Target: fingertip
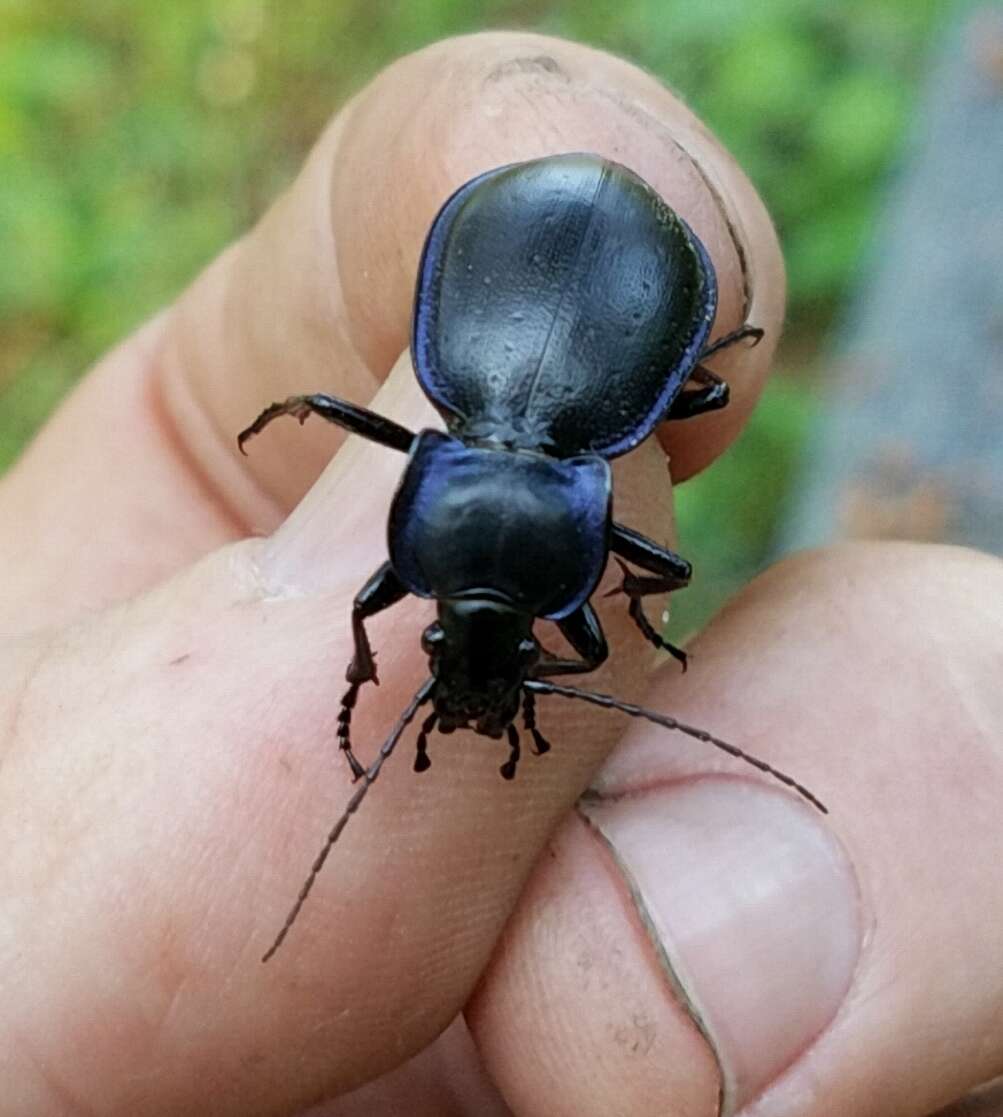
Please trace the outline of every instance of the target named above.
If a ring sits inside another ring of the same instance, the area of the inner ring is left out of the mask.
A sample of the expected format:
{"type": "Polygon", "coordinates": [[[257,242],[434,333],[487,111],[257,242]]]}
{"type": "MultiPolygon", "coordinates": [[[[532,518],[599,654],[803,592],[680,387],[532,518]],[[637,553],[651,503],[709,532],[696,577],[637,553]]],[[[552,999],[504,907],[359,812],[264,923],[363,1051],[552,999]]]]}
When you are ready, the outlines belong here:
{"type": "MultiPolygon", "coordinates": [[[[649,75],[617,57],[546,36],[515,32],[482,34],[440,42],[392,64],[334,119],[289,191],[243,241],[223,255],[182,298],[173,312],[160,364],[165,402],[192,455],[208,477],[217,478],[245,522],[260,523],[300,499],[340,439],[311,429],[293,452],[291,435],[280,432],[274,445],[289,451],[255,454],[251,471],[266,498],[257,501],[220,455],[232,455],[230,434],[270,399],[322,387],[364,404],[407,344],[415,274],[422,243],[435,212],[458,185],[492,166],[561,152],[592,151],[628,165],[653,186],[694,227],[714,260],[720,293],[717,336],[751,319],[775,339],[783,311],[782,265],[766,212],[745,176],[692,113],[649,75]]],[[[721,367],[731,382],[733,403],[719,414],[678,425],[666,435],[678,476],[692,471],[720,452],[744,422],[763,384],[770,357],[770,345],[722,355],[721,367]]]]}

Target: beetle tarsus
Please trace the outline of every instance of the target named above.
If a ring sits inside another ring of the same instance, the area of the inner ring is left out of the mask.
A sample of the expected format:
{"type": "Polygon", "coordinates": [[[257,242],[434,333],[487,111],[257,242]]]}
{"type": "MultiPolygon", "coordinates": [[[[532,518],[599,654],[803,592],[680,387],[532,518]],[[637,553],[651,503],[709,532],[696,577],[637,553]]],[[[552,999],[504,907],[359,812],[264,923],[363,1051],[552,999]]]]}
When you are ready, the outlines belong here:
{"type": "Polygon", "coordinates": [[[702,362],[708,357],[718,353],[744,340],[751,339],[753,344],[749,347],[755,347],[762,339],[765,333],[762,328],[753,326],[747,323],[712,342],[701,351],[699,359],[702,362]]]}
{"type": "Polygon", "coordinates": [[[338,717],[338,727],[337,732],[339,748],[344,755],[352,772],[353,780],[357,781],[363,776],[365,771],[364,767],[355,756],[351,746],[350,736],[351,718],[357,699],[360,687],[359,683],[353,683],[342,697],[341,706],[338,717]]]}
{"type": "Polygon", "coordinates": [[[420,773],[428,770],[432,765],[427,753],[428,736],[434,728],[438,720],[438,714],[434,712],[423,722],[418,735],[416,745],[416,754],[413,767],[415,772],[420,773]]]}
{"type": "Polygon", "coordinates": [[[623,573],[623,580],[620,586],[613,589],[605,596],[614,596],[622,593],[629,598],[629,615],[647,640],[658,649],[666,651],[681,664],[684,674],[688,666],[688,656],[683,650],[665,640],[654,628],[644,613],[642,599],[647,594],[667,592],[678,587],[676,581],[670,577],[644,577],[634,574],[619,557],[613,555],[623,573]]]}
{"type": "Polygon", "coordinates": [[[347,755],[354,779],[360,779],[364,770],[352,752],[350,738],[351,717],[362,685],[369,682],[379,685],[374,654],[371,648],[365,628],[365,620],[401,600],[408,593],[394,573],[389,563],[384,563],[369,579],[353,600],[352,625],[354,653],[346,671],[346,680],[350,685],[342,699],[338,723],[339,746],[347,755]]]}
{"type": "Polygon", "coordinates": [[[681,664],[683,674],[688,670],[688,657],[687,653],[663,638],[657,633],[644,613],[640,597],[631,597],[628,612],[643,635],[654,647],[667,652],[681,664]]]}
{"type": "Polygon", "coordinates": [[[534,753],[540,757],[550,751],[552,745],[539,731],[536,724],[535,703],[535,696],[531,691],[523,690],[523,713],[524,727],[531,736],[534,742],[534,753]]]}
{"type": "Polygon", "coordinates": [[[511,754],[508,759],[500,768],[500,773],[504,779],[511,780],[515,778],[517,767],[521,753],[520,742],[518,732],[514,725],[509,724],[506,731],[511,754]]]}

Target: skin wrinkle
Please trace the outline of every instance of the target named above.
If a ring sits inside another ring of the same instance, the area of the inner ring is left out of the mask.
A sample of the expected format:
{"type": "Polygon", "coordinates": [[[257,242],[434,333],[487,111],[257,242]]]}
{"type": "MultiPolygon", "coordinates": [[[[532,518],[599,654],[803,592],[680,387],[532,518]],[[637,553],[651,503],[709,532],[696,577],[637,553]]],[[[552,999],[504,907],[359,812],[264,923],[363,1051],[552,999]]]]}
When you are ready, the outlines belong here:
{"type": "MultiPolygon", "coordinates": [[[[208,472],[201,467],[188,445],[164,398],[161,356],[166,338],[162,337],[161,342],[147,359],[142,371],[146,389],[142,397],[156,428],[162,436],[168,453],[183,474],[187,477],[217,515],[222,526],[232,538],[239,539],[251,535],[251,527],[240,515],[219,486],[214,484],[208,472]]],[[[273,504],[272,500],[255,480],[256,493],[264,503],[273,504]]],[[[213,432],[219,435],[216,425],[212,424],[213,432]]]]}
{"type": "MultiPolygon", "coordinates": [[[[575,807],[575,814],[595,840],[603,863],[607,867],[610,878],[618,892],[626,892],[632,903],[643,933],[644,940],[655,954],[658,972],[668,986],[671,995],[703,1038],[717,1068],[718,1084],[717,1117],[726,1111],[728,1076],[712,1034],[702,1017],[657,933],[643,896],[633,877],[602,830],[583,807],[583,802],[613,801],[613,797],[602,795],[589,790],[575,807]]],[[[617,795],[616,799],[628,798],[628,795],[617,795]]],[[[681,783],[686,781],[678,780],[669,783],[681,783]]],[[[664,781],[657,786],[667,786],[664,781]]]]}
{"type": "Polygon", "coordinates": [[[53,1109],[63,1117],[101,1117],[97,1112],[69,1089],[65,1082],[45,1063],[20,1031],[15,1031],[12,1036],[14,1049],[20,1052],[29,1065],[35,1070],[41,1087],[55,1102],[58,1109],[53,1109]]]}
{"type": "Polygon", "coordinates": [[[997,735],[992,728],[985,701],[971,685],[967,685],[943,634],[936,626],[931,626],[926,638],[936,644],[940,654],[935,657],[950,677],[950,689],[966,713],[979,736],[988,746],[991,753],[996,754],[1000,751],[997,735]]]}
{"type": "Polygon", "coordinates": [[[530,75],[543,78],[548,77],[556,78],[565,83],[571,82],[571,78],[563,69],[554,57],[543,54],[534,57],[524,56],[502,62],[489,71],[481,84],[485,86],[511,76],[530,75]]]}
{"type": "MultiPolygon", "coordinates": [[[[342,145],[342,135],[352,127],[355,114],[363,94],[351,98],[339,111],[334,126],[336,133],[332,141],[330,164],[324,177],[325,187],[318,205],[320,216],[319,222],[324,238],[322,258],[330,261],[334,282],[331,289],[340,295],[340,307],[331,299],[324,302],[332,333],[344,335],[352,357],[377,380],[372,387],[372,395],[387,377],[396,361],[391,361],[381,376],[375,372],[356,339],[360,331],[355,325],[351,306],[345,296],[345,286],[342,275],[342,259],[335,230],[334,214],[335,210],[334,198],[338,168],[338,153],[342,145]]],[[[395,150],[400,135],[393,137],[388,149],[395,150]]]]}
{"type": "MultiPolygon", "coordinates": [[[[343,261],[334,227],[336,181],[338,166],[337,151],[342,146],[341,136],[349,130],[358,109],[373,94],[368,90],[349,101],[339,114],[339,122],[343,119],[329,172],[326,176],[325,207],[327,219],[324,223],[335,274],[336,289],[340,293],[342,314],[340,320],[336,308],[329,304],[334,327],[343,334],[353,355],[375,380],[368,400],[385,380],[396,363],[397,358],[391,359],[381,373],[374,371],[373,363],[367,355],[367,347],[360,343],[369,330],[368,324],[358,322],[350,299],[345,296],[346,288],[342,275],[343,261]]],[[[403,150],[402,138],[413,121],[409,119],[403,119],[392,136],[388,137],[387,149],[392,151],[403,150]]],[[[402,265],[407,256],[407,246],[399,237],[396,246],[397,258],[402,265]]],[[[410,317],[408,323],[408,341],[410,336],[410,317]]]]}
{"type": "Polygon", "coordinates": [[[59,634],[54,630],[44,630],[34,635],[40,645],[35,655],[31,657],[13,697],[4,740],[6,746],[0,754],[0,777],[8,756],[15,751],[24,715],[32,689],[38,678],[44,671],[59,634]]]}

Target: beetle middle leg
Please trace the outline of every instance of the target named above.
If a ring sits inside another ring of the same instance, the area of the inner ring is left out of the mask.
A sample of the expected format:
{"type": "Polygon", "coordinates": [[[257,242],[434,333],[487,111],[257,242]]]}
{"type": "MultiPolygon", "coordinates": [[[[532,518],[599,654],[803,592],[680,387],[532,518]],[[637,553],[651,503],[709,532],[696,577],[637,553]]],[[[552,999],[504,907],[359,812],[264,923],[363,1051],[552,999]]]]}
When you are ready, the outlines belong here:
{"type": "Polygon", "coordinates": [[[598,618],[592,606],[586,603],[566,617],[557,621],[558,628],[582,659],[565,659],[545,654],[532,673],[532,677],[539,678],[558,675],[587,673],[594,670],[608,658],[608,646],[598,618]]]}
{"type": "Polygon", "coordinates": [[[623,583],[611,593],[624,593],[629,599],[629,614],[647,640],[659,649],[666,651],[681,663],[684,671],[687,665],[686,653],[662,638],[653,627],[643,611],[642,598],[650,594],[669,592],[686,587],[690,580],[693,569],[685,559],[642,535],[619,524],[614,524],[611,537],[611,549],[623,573],[623,583]],[[622,558],[650,572],[651,576],[640,576],[628,569],[622,558]]]}
{"type": "Polygon", "coordinates": [[[409,592],[386,561],[374,573],[359,592],[353,602],[352,623],[354,653],[346,672],[346,679],[350,685],[342,698],[338,721],[339,748],[344,752],[354,778],[359,779],[365,770],[352,751],[350,737],[351,718],[361,686],[366,682],[378,683],[375,660],[365,628],[365,620],[402,600],[409,592]]]}

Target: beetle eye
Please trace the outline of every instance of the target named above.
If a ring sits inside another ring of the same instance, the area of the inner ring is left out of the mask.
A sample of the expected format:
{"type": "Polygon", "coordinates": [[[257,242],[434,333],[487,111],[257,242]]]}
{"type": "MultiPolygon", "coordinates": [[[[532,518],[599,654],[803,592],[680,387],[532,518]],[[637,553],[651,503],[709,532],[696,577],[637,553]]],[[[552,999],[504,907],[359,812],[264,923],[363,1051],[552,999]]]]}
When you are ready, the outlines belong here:
{"type": "Polygon", "coordinates": [[[432,654],[444,641],[445,635],[440,625],[434,624],[428,627],[423,633],[421,642],[423,650],[426,654],[432,654]]]}
{"type": "Polygon", "coordinates": [[[538,661],[540,653],[539,647],[535,640],[526,639],[520,642],[518,651],[518,655],[521,663],[525,665],[530,665],[534,664],[538,661]]]}

